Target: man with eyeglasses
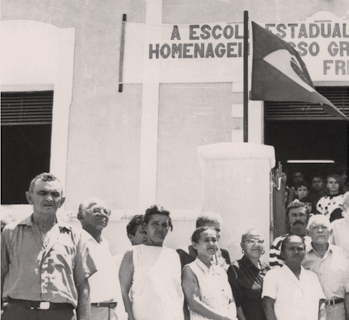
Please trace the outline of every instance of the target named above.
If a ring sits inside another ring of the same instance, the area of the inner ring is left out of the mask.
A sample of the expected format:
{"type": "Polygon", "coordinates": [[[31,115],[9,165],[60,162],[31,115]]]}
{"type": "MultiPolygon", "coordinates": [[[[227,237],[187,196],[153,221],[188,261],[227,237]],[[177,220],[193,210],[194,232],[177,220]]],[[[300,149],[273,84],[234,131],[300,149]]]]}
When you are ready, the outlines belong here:
{"type": "Polygon", "coordinates": [[[109,243],[102,235],[103,230],[107,227],[111,213],[110,209],[107,208],[105,202],[98,198],[90,198],[83,201],[79,206],[77,218],[81,222],[82,228],[86,231],[85,236],[85,240],[97,267],[97,273],[92,276],[89,281],[91,290],[90,296],[91,308],[91,319],[96,320],[114,320],[118,319],[118,311],[123,308],[121,304],[117,309],[117,305],[121,303],[121,292],[115,262],[109,250],[109,243]]]}
{"type": "Polygon", "coordinates": [[[304,268],[315,272],[318,276],[324,293],[326,297],[326,311],[327,319],[332,320],[345,320],[349,319],[349,277],[347,273],[347,264],[346,255],[343,249],[335,245],[329,244],[329,239],[331,232],[331,225],[327,217],[322,215],[314,215],[309,220],[308,229],[311,240],[311,245],[306,248],[305,258],[302,264],[304,268]]]}
{"type": "MultiPolygon", "coordinates": [[[[283,240],[281,250],[285,263],[281,268],[276,268],[267,272],[264,281],[262,295],[264,312],[267,320],[303,320],[326,319],[326,313],[324,305],[325,297],[318,278],[316,274],[303,268],[301,264],[305,255],[305,244],[303,238],[296,235],[289,235],[283,240]]],[[[330,320],[335,319],[327,317],[330,320]]]]}
{"type": "Polygon", "coordinates": [[[21,221],[8,224],[4,229],[2,233],[1,264],[1,285],[2,297],[7,303],[1,319],[6,320],[30,319],[53,320],[70,320],[75,319],[74,308],[78,319],[90,320],[90,306],[88,278],[96,272],[96,268],[83,239],[82,231],[67,224],[57,219],[57,212],[64,202],[63,189],[59,180],[53,175],[49,173],[42,173],[34,178],[31,182],[26,196],[28,201],[33,207],[32,215],[21,221]]]}
{"type": "Polygon", "coordinates": [[[305,204],[296,199],[288,205],[286,212],[286,219],[290,227],[290,233],[282,235],[274,239],[271,248],[269,252],[269,264],[271,268],[282,267],[284,264],[284,260],[281,254],[281,246],[284,239],[289,235],[297,235],[303,238],[305,241],[306,246],[310,245],[311,239],[307,234],[306,229],[309,218],[309,214],[306,209],[305,204]]]}

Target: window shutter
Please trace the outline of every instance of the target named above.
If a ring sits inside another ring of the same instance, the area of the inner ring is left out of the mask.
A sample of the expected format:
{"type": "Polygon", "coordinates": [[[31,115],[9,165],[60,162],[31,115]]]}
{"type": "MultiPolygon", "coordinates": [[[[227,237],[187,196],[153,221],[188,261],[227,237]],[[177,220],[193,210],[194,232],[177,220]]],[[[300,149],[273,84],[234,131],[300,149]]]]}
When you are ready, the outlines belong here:
{"type": "MultiPolygon", "coordinates": [[[[285,102],[265,101],[265,121],[276,120],[336,120],[335,118],[329,115],[322,109],[321,105],[313,104],[309,104],[302,102],[285,102]]],[[[316,90],[330,101],[349,118],[349,87],[316,87],[316,90]]]]}
{"type": "Polygon", "coordinates": [[[1,97],[1,125],[27,125],[52,124],[53,95],[53,91],[35,91],[33,92],[2,92],[1,97]]]}

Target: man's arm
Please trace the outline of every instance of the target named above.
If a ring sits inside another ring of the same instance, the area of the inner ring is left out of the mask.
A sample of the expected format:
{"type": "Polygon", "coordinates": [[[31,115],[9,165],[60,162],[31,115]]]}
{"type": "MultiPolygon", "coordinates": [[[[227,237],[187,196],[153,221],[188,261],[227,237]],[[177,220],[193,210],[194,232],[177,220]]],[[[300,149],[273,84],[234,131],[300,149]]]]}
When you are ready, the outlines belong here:
{"type": "Polygon", "coordinates": [[[349,320],[349,292],[346,292],[345,296],[345,300],[344,304],[345,302],[346,316],[346,320],[349,320]]]}
{"type": "Polygon", "coordinates": [[[273,299],[267,296],[264,296],[263,299],[263,306],[264,312],[266,316],[267,320],[277,320],[275,313],[274,307],[275,301],[275,299],[273,299]]]}
{"type": "Polygon", "coordinates": [[[7,244],[6,238],[7,232],[6,228],[5,231],[2,232],[1,237],[1,293],[0,291],[1,297],[0,295],[1,303],[1,308],[2,310],[3,302],[3,291],[4,281],[7,274],[9,270],[9,257],[6,242],[7,244]]]}
{"type": "Polygon", "coordinates": [[[78,297],[77,316],[77,320],[90,320],[91,313],[90,298],[90,289],[88,281],[88,279],[85,279],[84,281],[77,286],[78,297]]]}
{"type": "Polygon", "coordinates": [[[119,271],[119,278],[122,296],[124,304],[126,311],[128,314],[128,320],[134,320],[133,310],[132,309],[132,305],[129,296],[130,289],[132,285],[134,272],[133,254],[132,250],[126,252],[122,261],[119,271]]]}
{"type": "Polygon", "coordinates": [[[319,302],[319,307],[318,320],[326,320],[326,312],[325,303],[325,299],[320,299],[319,302]]]}
{"type": "Polygon", "coordinates": [[[277,238],[275,238],[269,251],[269,264],[272,269],[275,268],[282,267],[284,264],[284,260],[281,255],[281,245],[286,235],[285,236],[281,236],[277,238]]]}

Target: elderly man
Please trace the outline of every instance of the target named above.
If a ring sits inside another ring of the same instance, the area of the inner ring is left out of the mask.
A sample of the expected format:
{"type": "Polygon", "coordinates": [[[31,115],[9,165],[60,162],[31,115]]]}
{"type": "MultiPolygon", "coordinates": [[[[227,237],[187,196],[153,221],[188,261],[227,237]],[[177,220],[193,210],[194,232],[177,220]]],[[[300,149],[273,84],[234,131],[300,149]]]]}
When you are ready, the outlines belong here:
{"type": "Polygon", "coordinates": [[[296,235],[288,235],[283,241],[281,250],[285,263],[281,268],[276,268],[268,272],[265,276],[262,295],[263,301],[263,307],[267,320],[305,320],[326,319],[324,305],[325,297],[318,279],[316,275],[312,272],[304,269],[301,265],[305,255],[305,248],[304,239],[296,235]]]}
{"type": "Polygon", "coordinates": [[[90,319],[89,283],[88,278],[97,271],[83,240],[81,230],[76,229],[57,220],[56,212],[64,204],[63,190],[60,182],[54,175],[44,172],[33,179],[30,184],[29,190],[26,194],[27,200],[33,207],[33,214],[20,222],[14,222],[7,225],[2,233],[1,271],[2,299],[8,302],[1,319],[8,320],[28,319],[57,320],[74,319],[74,309],[76,309],[77,319],[90,319]]]}
{"type": "Polygon", "coordinates": [[[314,215],[309,220],[308,229],[311,240],[311,246],[307,247],[305,258],[302,265],[307,269],[312,271],[317,274],[326,297],[326,309],[327,319],[332,320],[342,320],[349,319],[349,278],[347,274],[347,264],[345,252],[339,247],[328,243],[329,240],[331,227],[327,216],[320,215],[314,215]]]}
{"type": "MultiPolygon", "coordinates": [[[[79,207],[78,218],[81,223],[82,227],[86,232],[85,237],[87,245],[96,264],[98,270],[89,280],[91,291],[90,297],[91,305],[91,319],[96,320],[113,320],[118,319],[117,312],[117,304],[121,302],[121,293],[119,284],[118,275],[115,264],[109,249],[108,241],[102,235],[102,231],[107,227],[111,212],[106,206],[105,202],[98,198],[89,198],[82,202],[79,207]]],[[[119,308],[123,308],[122,304],[119,308]]]]}
{"type": "MultiPolygon", "coordinates": [[[[196,228],[201,227],[211,227],[215,229],[217,233],[217,240],[219,240],[221,233],[221,226],[222,220],[221,216],[217,213],[211,212],[203,212],[196,218],[196,228]]],[[[197,257],[197,253],[194,249],[192,245],[187,246],[189,247],[178,249],[176,250],[180,257],[182,270],[185,265],[194,261],[197,257]]],[[[227,250],[218,248],[218,249],[214,258],[214,263],[218,264],[222,267],[227,271],[231,263],[229,253],[227,250]]]]}
{"type": "MultiPolygon", "coordinates": [[[[332,231],[333,231],[331,239],[332,244],[336,245],[340,247],[346,252],[347,260],[347,266],[349,269],[349,212],[349,192],[344,193],[342,209],[343,207],[342,217],[343,215],[344,219],[338,219],[332,222],[331,227],[332,225],[332,231]]],[[[349,270],[348,273],[349,275],[349,270]]]]}
{"type": "Polygon", "coordinates": [[[305,241],[306,245],[310,244],[310,238],[306,234],[306,228],[309,218],[309,213],[307,213],[305,204],[296,199],[288,205],[286,212],[286,219],[290,227],[290,233],[282,235],[274,239],[269,254],[269,263],[271,268],[280,267],[285,263],[281,255],[281,246],[284,239],[289,235],[297,235],[302,237],[305,241]]]}

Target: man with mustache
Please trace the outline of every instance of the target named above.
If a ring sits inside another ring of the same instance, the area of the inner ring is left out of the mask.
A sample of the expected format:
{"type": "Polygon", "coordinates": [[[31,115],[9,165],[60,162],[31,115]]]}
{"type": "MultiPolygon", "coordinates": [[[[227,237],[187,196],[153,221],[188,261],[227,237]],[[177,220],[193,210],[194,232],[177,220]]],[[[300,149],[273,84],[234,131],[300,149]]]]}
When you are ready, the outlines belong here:
{"type": "Polygon", "coordinates": [[[64,202],[63,189],[59,180],[53,175],[49,173],[42,173],[34,178],[31,182],[26,196],[28,201],[33,207],[33,214],[20,222],[14,222],[7,225],[2,232],[1,269],[1,287],[2,299],[8,302],[2,315],[3,320],[33,319],[52,320],[75,320],[74,309],[78,320],[82,319],[86,320],[90,319],[90,303],[88,278],[96,272],[95,265],[83,240],[82,231],[64,223],[57,219],[57,212],[64,202]]]}
{"type": "Polygon", "coordinates": [[[85,231],[85,240],[97,267],[97,273],[92,276],[89,281],[91,290],[90,298],[91,306],[91,319],[96,320],[114,320],[118,319],[118,313],[119,309],[123,309],[122,304],[117,308],[121,301],[121,294],[116,266],[113,258],[109,250],[109,243],[102,235],[103,230],[107,227],[111,211],[106,205],[104,201],[98,198],[89,198],[82,202],[79,207],[77,217],[81,223],[82,227],[85,231]]]}
{"type": "Polygon", "coordinates": [[[304,268],[314,272],[318,275],[323,291],[326,297],[326,315],[328,320],[345,320],[349,319],[349,278],[347,274],[347,262],[346,255],[343,249],[335,245],[329,244],[329,239],[331,232],[331,225],[327,217],[322,215],[314,215],[309,220],[308,229],[311,240],[311,245],[306,248],[305,258],[302,264],[304,268]]]}
{"type": "Polygon", "coordinates": [[[281,251],[286,263],[280,268],[276,268],[268,272],[265,276],[262,295],[263,301],[263,307],[267,320],[312,320],[317,319],[322,320],[326,319],[325,306],[325,297],[318,278],[316,274],[303,268],[301,264],[304,258],[306,249],[303,238],[296,235],[288,235],[284,240],[282,244],[281,251]]]}
{"type": "Polygon", "coordinates": [[[310,244],[310,239],[307,235],[306,228],[309,218],[309,214],[306,210],[305,204],[296,199],[288,205],[286,212],[286,218],[288,223],[290,227],[290,233],[282,235],[274,239],[269,254],[269,263],[271,268],[280,267],[284,265],[284,260],[281,254],[281,249],[282,241],[289,235],[296,235],[300,236],[305,240],[305,244],[308,245],[310,244]]]}

